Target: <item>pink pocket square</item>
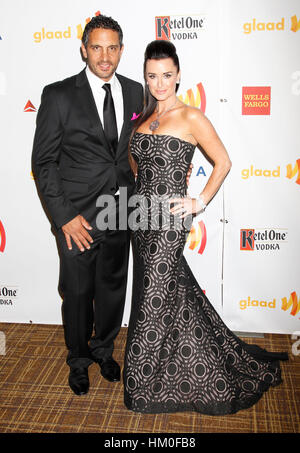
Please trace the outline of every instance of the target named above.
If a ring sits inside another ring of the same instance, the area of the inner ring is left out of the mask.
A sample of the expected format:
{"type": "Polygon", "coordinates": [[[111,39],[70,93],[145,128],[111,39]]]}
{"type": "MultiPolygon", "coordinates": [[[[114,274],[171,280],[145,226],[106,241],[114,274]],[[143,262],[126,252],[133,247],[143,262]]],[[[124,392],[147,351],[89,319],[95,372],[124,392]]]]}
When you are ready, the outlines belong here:
{"type": "Polygon", "coordinates": [[[139,113],[138,115],[134,112],[132,116],[131,121],[136,120],[140,115],[139,113]]]}

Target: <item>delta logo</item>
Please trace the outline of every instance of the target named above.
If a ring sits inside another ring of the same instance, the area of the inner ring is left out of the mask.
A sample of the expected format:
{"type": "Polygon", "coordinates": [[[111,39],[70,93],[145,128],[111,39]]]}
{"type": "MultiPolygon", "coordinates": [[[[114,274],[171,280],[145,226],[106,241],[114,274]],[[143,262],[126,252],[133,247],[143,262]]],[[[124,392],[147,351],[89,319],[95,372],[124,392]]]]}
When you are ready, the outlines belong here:
{"type": "Polygon", "coordinates": [[[196,95],[194,92],[192,88],[188,89],[185,95],[182,95],[182,94],[178,96],[179,100],[190,106],[199,108],[203,113],[205,113],[206,107],[206,96],[204,88],[202,83],[200,81],[196,86],[196,95]]]}
{"type": "MultiPolygon", "coordinates": [[[[40,43],[45,40],[52,40],[56,39],[60,40],[65,39],[70,39],[74,36],[81,40],[84,28],[86,24],[90,22],[92,18],[88,17],[85,21],[84,25],[79,24],[75,27],[76,33],[72,34],[72,27],[70,26],[63,30],[47,30],[44,26],[40,31],[33,33],[33,38],[35,43],[40,43]]],[[[101,14],[99,10],[95,14],[95,16],[99,16],[101,14]]]]}
{"type": "Polygon", "coordinates": [[[198,250],[198,254],[203,254],[204,251],[207,243],[207,233],[205,225],[203,221],[201,220],[196,226],[192,225],[192,227],[188,236],[187,241],[190,250],[198,250]]]}
{"type": "Polygon", "coordinates": [[[33,104],[32,104],[30,100],[29,99],[24,108],[24,112],[37,112],[37,110],[33,104]]]}
{"type": "Polygon", "coordinates": [[[249,228],[247,229],[240,229],[240,251],[273,251],[281,249],[282,244],[287,243],[288,233],[288,229],[276,229],[272,228],[268,229],[249,228]]]}
{"type": "Polygon", "coordinates": [[[205,17],[202,15],[183,16],[175,15],[170,16],[155,16],[155,35],[157,40],[185,40],[198,39],[202,30],[204,26],[205,21],[205,17]]]}
{"type": "Polygon", "coordinates": [[[242,87],[242,115],[270,115],[271,95],[271,87],[242,87]]]}
{"type": "Polygon", "coordinates": [[[6,244],[6,236],[4,227],[0,219],[0,252],[4,252],[6,244]]]}
{"type": "MultiPolygon", "coordinates": [[[[256,168],[253,164],[248,168],[242,169],[241,174],[242,179],[246,180],[252,177],[278,178],[282,176],[281,165],[271,169],[256,168]]],[[[298,185],[300,185],[300,158],[296,160],[295,164],[290,163],[286,165],[286,178],[293,180],[298,185]]]]}

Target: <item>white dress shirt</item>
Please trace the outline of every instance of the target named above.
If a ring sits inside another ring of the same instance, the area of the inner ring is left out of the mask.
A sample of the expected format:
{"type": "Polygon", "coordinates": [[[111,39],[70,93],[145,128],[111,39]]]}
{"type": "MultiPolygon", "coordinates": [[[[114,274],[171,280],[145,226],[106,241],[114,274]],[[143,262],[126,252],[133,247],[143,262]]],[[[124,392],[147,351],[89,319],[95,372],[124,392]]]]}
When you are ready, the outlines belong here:
{"type": "Polygon", "coordinates": [[[123,97],[121,84],[114,73],[111,79],[107,82],[104,81],[95,75],[87,65],[86,69],[86,73],[94,98],[97,108],[100,119],[104,129],[103,114],[103,108],[106,91],[102,87],[105,83],[111,83],[111,90],[114,103],[118,133],[119,138],[122,128],[124,119],[123,108],[123,97]]]}

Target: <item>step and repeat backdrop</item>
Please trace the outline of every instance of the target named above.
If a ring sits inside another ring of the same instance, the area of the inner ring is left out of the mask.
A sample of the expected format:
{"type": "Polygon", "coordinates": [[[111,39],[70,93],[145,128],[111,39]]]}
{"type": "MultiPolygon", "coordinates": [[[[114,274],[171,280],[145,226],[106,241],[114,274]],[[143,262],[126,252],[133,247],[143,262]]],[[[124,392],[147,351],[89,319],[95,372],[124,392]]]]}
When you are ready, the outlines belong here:
{"type": "MultiPolygon", "coordinates": [[[[118,72],[143,83],[143,55],[147,44],[154,39],[167,39],[175,44],[180,60],[182,75],[178,96],[186,103],[201,109],[213,124],[227,149],[233,164],[225,183],[214,198],[204,214],[195,218],[185,249],[185,255],[199,283],[215,308],[232,330],[250,332],[292,333],[300,330],[299,208],[300,204],[300,5],[298,0],[186,0],[154,0],[149,4],[134,0],[127,2],[116,0],[112,2],[70,0],[45,2],[37,0],[15,0],[1,5],[0,24],[0,111],[1,124],[0,201],[0,322],[61,324],[61,302],[58,292],[59,263],[55,240],[37,194],[31,170],[31,154],[36,118],[43,86],[81,72],[84,67],[80,52],[81,37],[85,25],[94,15],[103,14],[111,16],[119,22],[124,32],[124,50],[118,72]]],[[[197,195],[205,185],[212,171],[212,166],[201,149],[196,149],[189,189],[191,195],[197,195]]],[[[127,325],[130,312],[132,261],[130,256],[129,279],[123,325],[127,325]]]]}

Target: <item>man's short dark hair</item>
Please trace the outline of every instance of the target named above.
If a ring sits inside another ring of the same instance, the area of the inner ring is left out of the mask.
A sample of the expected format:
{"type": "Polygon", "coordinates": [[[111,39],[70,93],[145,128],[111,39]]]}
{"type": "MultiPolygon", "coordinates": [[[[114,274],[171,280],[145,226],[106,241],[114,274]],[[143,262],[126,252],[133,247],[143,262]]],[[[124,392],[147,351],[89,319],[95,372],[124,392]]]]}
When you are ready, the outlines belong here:
{"type": "Polygon", "coordinates": [[[82,42],[86,49],[88,43],[89,37],[90,32],[95,29],[100,28],[105,29],[109,29],[117,32],[119,36],[119,40],[120,46],[121,48],[123,44],[123,33],[121,28],[119,24],[115,20],[110,17],[104,15],[100,15],[92,18],[90,22],[86,24],[82,37],[82,42]]]}

